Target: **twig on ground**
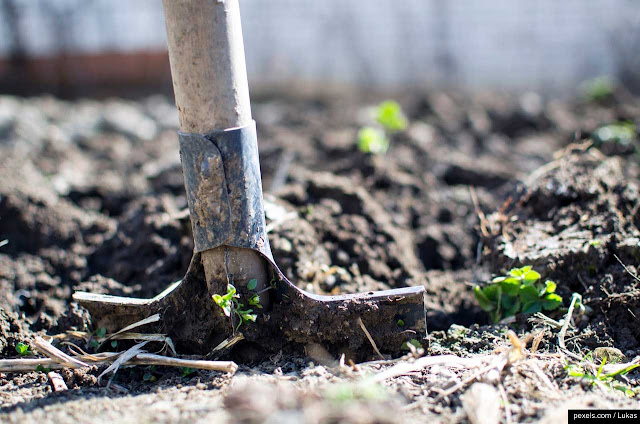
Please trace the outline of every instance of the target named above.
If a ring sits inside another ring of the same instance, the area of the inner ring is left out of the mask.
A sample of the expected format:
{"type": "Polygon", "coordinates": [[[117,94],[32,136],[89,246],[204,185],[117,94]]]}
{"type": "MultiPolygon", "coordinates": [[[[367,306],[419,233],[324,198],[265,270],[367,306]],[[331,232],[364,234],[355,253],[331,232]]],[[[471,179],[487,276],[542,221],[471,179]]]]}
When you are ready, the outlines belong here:
{"type": "Polygon", "coordinates": [[[54,360],[54,361],[63,365],[66,367],[73,368],[86,367],[89,365],[68,355],[56,348],[50,343],[45,340],[41,337],[37,336],[34,341],[34,346],[36,350],[54,360]]]}
{"type": "Polygon", "coordinates": [[[480,366],[486,362],[492,356],[484,356],[472,358],[463,358],[453,355],[441,355],[437,356],[429,356],[420,358],[412,362],[401,362],[385,370],[364,380],[372,383],[379,382],[402,375],[410,374],[431,366],[440,365],[456,366],[468,369],[480,366]]]}
{"type": "Polygon", "coordinates": [[[358,317],[357,320],[361,328],[362,329],[377,355],[383,360],[385,359],[384,357],[379,350],[375,342],[360,317],[358,317]]]}
{"type": "Polygon", "coordinates": [[[531,348],[531,353],[535,353],[537,351],[540,344],[543,339],[546,332],[546,328],[544,328],[536,334],[533,340],[531,348]]]}
{"type": "MultiPolygon", "coordinates": [[[[220,361],[198,360],[176,358],[146,353],[140,353],[133,357],[126,363],[134,365],[152,365],[201,369],[233,373],[237,371],[238,365],[231,361],[220,361]]],[[[67,368],[67,366],[49,358],[33,358],[23,359],[8,359],[0,360],[0,372],[31,372],[39,370],[41,368],[48,368],[52,370],[67,368]]],[[[101,365],[113,362],[122,354],[111,352],[105,352],[93,355],[83,355],[75,356],[73,359],[87,361],[87,366],[96,365],[101,365]]]]}
{"type": "Polygon", "coordinates": [[[144,341],[135,345],[126,351],[120,354],[116,360],[106,369],[98,376],[98,382],[106,374],[112,371],[114,371],[108,382],[106,387],[109,387],[112,380],[121,365],[128,361],[137,355],[144,352],[141,348],[148,343],[148,341],[144,341]]]}
{"type": "Polygon", "coordinates": [[[144,325],[160,321],[160,313],[155,314],[150,316],[144,319],[138,321],[125,327],[118,331],[109,335],[103,340],[102,344],[115,337],[119,335],[128,331],[144,325]]]}
{"type": "Polygon", "coordinates": [[[615,259],[623,266],[624,270],[636,280],[640,282],[640,277],[630,271],[626,265],[622,262],[616,254],[614,254],[615,259]]]}
{"type": "Polygon", "coordinates": [[[469,186],[469,190],[472,202],[476,211],[476,213],[479,219],[480,224],[480,228],[483,236],[487,238],[490,237],[490,233],[488,229],[488,221],[485,214],[481,209],[479,203],[478,197],[475,189],[473,186],[469,186]]]}
{"type": "Polygon", "coordinates": [[[511,424],[512,422],[512,416],[510,408],[510,404],[503,384],[501,382],[498,386],[498,387],[504,406],[505,415],[505,419],[507,424],[511,424]]]}
{"type": "Polygon", "coordinates": [[[480,369],[469,377],[463,380],[454,386],[446,390],[441,392],[435,399],[436,403],[437,402],[463,388],[483,375],[495,370],[499,371],[498,373],[502,371],[508,362],[508,355],[503,355],[498,356],[498,359],[493,362],[489,365],[480,369]]]}
{"type": "Polygon", "coordinates": [[[566,333],[571,321],[572,317],[573,311],[577,302],[581,297],[578,293],[574,293],[572,297],[571,303],[564,319],[563,325],[558,334],[558,344],[561,351],[565,354],[577,360],[581,360],[581,358],[571,352],[566,348],[565,341],[566,333]]]}

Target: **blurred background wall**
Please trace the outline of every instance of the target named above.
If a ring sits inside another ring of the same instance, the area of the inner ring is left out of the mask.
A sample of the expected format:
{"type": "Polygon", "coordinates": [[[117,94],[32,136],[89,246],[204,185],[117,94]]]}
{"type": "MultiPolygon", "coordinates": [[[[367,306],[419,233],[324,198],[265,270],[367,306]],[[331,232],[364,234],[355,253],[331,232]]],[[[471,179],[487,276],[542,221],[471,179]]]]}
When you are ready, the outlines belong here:
{"type": "MultiPolygon", "coordinates": [[[[640,86],[640,2],[633,0],[395,0],[240,0],[250,83],[254,86],[296,86],[351,85],[389,89],[409,86],[475,89],[493,88],[519,91],[534,90],[555,94],[572,93],[582,81],[601,75],[611,76],[636,92],[640,86]]],[[[30,94],[46,91],[63,96],[109,93],[128,94],[171,89],[161,0],[0,0],[0,91],[30,94]]]]}

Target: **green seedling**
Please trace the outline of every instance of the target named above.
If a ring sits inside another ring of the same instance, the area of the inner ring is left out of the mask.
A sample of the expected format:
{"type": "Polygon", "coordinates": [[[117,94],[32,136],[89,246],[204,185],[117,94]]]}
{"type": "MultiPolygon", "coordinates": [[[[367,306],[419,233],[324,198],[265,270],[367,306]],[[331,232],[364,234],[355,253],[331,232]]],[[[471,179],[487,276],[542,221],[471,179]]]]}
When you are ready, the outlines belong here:
{"type": "Polygon", "coordinates": [[[400,105],[396,101],[390,100],[386,100],[378,105],[375,110],[376,121],[387,131],[400,131],[405,129],[408,125],[408,121],[403,112],[400,105]]]}
{"type": "Polygon", "coordinates": [[[358,149],[364,153],[379,154],[385,154],[389,147],[389,134],[395,132],[405,130],[408,125],[408,121],[399,104],[392,100],[385,100],[373,109],[373,117],[374,121],[373,125],[362,127],[358,133],[358,149]]]}
{"type": "Polygon", "coordinates": [[[36,371],[40,372],[47,373],[51,371],[51,368],[47,367],[42,366],[44,365],[39,364],[36,368],[36,371]]]}
{"type": "Polygon", "coordinates": [[[555,293],[556,283],[547,279],[544,284],[539,283],[541,275],[529,266],[511,269],[507,275],[494,278],[491,283],[484,287],[474,286],[474,294],[481,308],[488,312],[493,322],[498,322],[505,318],[519,313],[532,314],[545,310],[549,311],[557,309],[562,303],[562,298],[555,293]]]}
{"type": "Polygon", "coordinates": [[[329,400],[336,403],[350,403],[356,401],[372,401],[388,399],[389,394],[386,388],[378,384],[367,384],[347,382],[348,383],[338,383],[327,386],[324,391],[324,397],[329,400]]]}
{"type": "Polygon", "coordinates": [[[255,290],[257,286],[257,279],[251,279],[247,284],[247,289],[251,291],[251,290],[255,290]]]}
{"type": "Polygon", "coordinates": [[[195,369],[187,367],[180,367],[179,369],[181,373],[182,378],[186,378],[195,373],[196,371],[195,369]]]}
{"type": "Polygon", "coordinates": [[[155,364],[151,366],[145,370],[145,372],[143,376],[143,381],[146,382],[154,382],[158,379],[157,378],[154,374],[155,370],[155,364]]]}
{"type": "Polygon", "coordinates": [[[222,309],[224,314],[228,317],[230,317],[234,298],[239,297],[236,293],[236,290],[234,286],[228,283],[227,292],[225,295],[214,294],[212,297],[214,302],[222,309]]]}
{"type": "Polygon", "coordinates": [[[33,354],[32,353],[28,345],[24,343],[20,342],[18,342],[15,347],[16,352],[21,356],[25,356],[33,354]]]}
{"type": "Polygon", "coordinates": [[[632,143],[636,135],[636,128],[635,123],[627,121],[621,121],[599,127],[592,135],[593,141],[598,145],[607,142],[612,142],[627,146],[632,143]]]}
{"type": "Polygon", "coordinates": [[[565,368],[568,375],[572,377],[579,378],[589,381],[592,385],[606,389],[619,391],[630,397],[634,397],[636,393],[627,385],[617,380],[616,377],[624,375],[636,368],[640,366],[640,364],[633,364],[610,373],[603,373],[604,367],[607,361],[607,357],[603,357],[597,372],[594,373],[590,368],[579,364],[568,364],[565,368]]]}
{"type": "MultiPolygon", "coordinates": [[[[257,314],[253,314],[253,309],[244,309],[244,304],[238,302],[239,296],[234,286],[229,284],[225,295],[214,294],[212,297],[214,301],[222,310],[227,317],[231,316],[232,308],[234,313],[238,316],[239,320],[238,326],[236,332],[243,323],[255,322],[257,318],[257,314]]],[[[251,297],[249,301],[250,305],[254,302],[259,302],[259,296],[256,294],[251,297]]],[[[257,286],[257,280],[254,280],[249,281],[255,281],[254,288],[257,286]]],[[[261,308],[261,304],[257,306],[261,308]]]]}
{"type": "Polygon", "coordinates": [[[383,130],[376,128],[367,126],[360,129],[358,133],[358,149],[364,153],[383,154],[389,149],[389,141],[383,130]]]}
{"type": "Polygon", "coordinates": [[[417,349],[422,348],[422,346],[420,342],[416,339],[412,339],[407,342],[404,342],[402,346],[400,347],[404,350],[410,350],[409,344],[415,347],[417,349]]]}
{"type": "Polygon", "coordinates": [[[100,343],[97,339],[101,339],[105,337],[107,332],[105,327],[100,327],[93,333],[93,337],[90,342],[89,345],[94,349],[99,347],[100,343]]]}
{"type": "Polygon", "coordinates": [[[584,96],[587,100],[597,102],[609,99],[613,97],[615,90],[615,83],[611,78],[604,76],[591,79],[582,85],[582,91],[584,96]]]}

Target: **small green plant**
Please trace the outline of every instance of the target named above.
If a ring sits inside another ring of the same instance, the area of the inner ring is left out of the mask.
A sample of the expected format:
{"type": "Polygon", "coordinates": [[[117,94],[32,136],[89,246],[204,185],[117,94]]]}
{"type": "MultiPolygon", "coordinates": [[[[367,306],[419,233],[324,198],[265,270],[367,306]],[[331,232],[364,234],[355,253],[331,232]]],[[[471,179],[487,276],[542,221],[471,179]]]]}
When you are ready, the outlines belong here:
{"type": "Polygon", "coordinates": [[[195,369],[187,367],[180,367],[179,369],[181,373],[182,378],[186,378],[195,373],[196,371],[195,369]]]}
{"type": "Polygon", "coordinates": [[[93,332],[93,336],[89,344],[93,349],[97,348],[100,346],[100,342],[98,340],[103,338],[105,337],[107,332],[105,327],[101,327],[99,328],[93,332]]]}
{"type": "Polygon", "coordinates": [[[25,356],[33,354],[32,353],[28,345],[22,342],[18,342],[15,347],[16,352],[21,356],[25,356]]]}
{"type": "Polygon", "coordinates": [[[349,382],[345,383],[336,383],[326,386],[324,390],[324,397],[328,400],[335,403],[352,403],[356,401],[377,401],[387,399],[389,395],[388,391],[385,387],[378,384],[367,384],[349,382]]]}
{"type": "Polygon", "coordinates": [[[144,374],[143,375],[143,381],[146,382],[154,382],[158,379],[157,378],[155,374],[155,365],[152,365],[146,369],[144,374]]]}
{"type": "MultiPolygon", "coordinates": [[[[214,301],[222,310],[227,317],[230,317],[232,310],[238,316],[239,320],[238,326],[236,332],[243,323],[255,322],[257,318],[257,314],[253,314],[253,309],[244,309],[244,304],[238,302],[239,296],[234,286],[228,283],[227,294],[223,295],[214,294],[212,297],[214,301]]],[[[259,304],[259,296],[255,293],[249,300],[249,304],[261,308],[259,304]]],[[[254,288],[257,286],[257,280],[250,280],[255,281],[254,288]]]]}
{"type": "Polygon", "coordinates": [[[416,339],[412,339],[407,342],[404,342],[401,347],[404,350],[410,350],[409,344],[410,345],[411,345],[418,349],[422,348],[422,346],[420,342],[416,339]]]}
{"type": "Polygon", "coordinates": [[[400,131],[405,129],[408,125],[408,121],[402,110],[400,105],[396,101],[390,100],[386,100],[379,104],[375,110],[376,120],[385,129],[388,131],[400,131]]]}
{"type": "Polygon", "coordinates": [[[388,150],[390,144],[385,132],[381,129],[367,126],[360,129],[358,133],[358,149],[364,153],[383,154],[388,150]]]}
{"type": "Polygon", "coordinates": [[[613,97],[615,90],[615,84],[613,80],[606,76],[600,76],[587,81],[581,87],[584,96],[587,100],[597,102],[607,100],[613,97]]]}
{"type": "Polygon", "coordinates": [[[593,140],[597,145],[601,145],[602,143],[611,142],[627,146],[632,143],[636,135],[636,128],[635,123],[627,121],[620,121],[599,127],[592,135],[593,140]]]}
{"type": "MultiPolygon", "coordinates": [[[[631,398],[636,394],[631,388],[631,387],[617,380],[616,377],[623,375],[640,366],[640,364],[632,364],[626,367],[621,368],[613,372],[607,373],[604,372],[604,367],[607,361],[607,357],[603,357],[597,371],[595,373],[590,367],[579,364],[572,364],[568,363],[565,368],[566,371],[569,376],[584,379],[590,382],[592,385],[603,388],[620,391],[631,398]]],[[[584,359],[590,360],[590,356],[584,359]]]]}
{"type": "Polygon", "coordinates": [[[506,276],[496,277],[486,287],[474,286],[474,294],[481,308],[489,313],[493,322],[498,322],[507,317],[520,313],[531,314],[545,310],[550,311],[559,307],[562,303],[562,298],[555,293],[556,283],[547,279],[544,284],[539,283],[541,275],[529,266],[511,269],[506,276]]]}
{"type": "Polygon", "coordinates": [[[47,373],[51,371],[51,368],[49,367],[44,367],[44,366],[40,364],[36,367],[36,371],[40,372],[47,373]]]}
{"type": "Polygon", "coordinates": [[[358,146],[359,150],[365,153],[378,154],[385,154],[389,147],[389,133],[405,130],[408,125],[408,121],[399,104],[392,100],[385,100],[375,107],[373,113],[374,125],[362,127],[358,132],[358,146]]]}

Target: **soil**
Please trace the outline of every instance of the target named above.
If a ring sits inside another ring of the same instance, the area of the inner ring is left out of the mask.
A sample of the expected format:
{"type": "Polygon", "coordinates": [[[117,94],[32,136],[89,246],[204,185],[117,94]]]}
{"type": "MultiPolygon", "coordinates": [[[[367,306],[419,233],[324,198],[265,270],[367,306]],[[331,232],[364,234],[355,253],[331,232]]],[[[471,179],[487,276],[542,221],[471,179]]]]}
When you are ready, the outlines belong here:
{"type": "MultiPolygon", "coordinates": [[[[411,92],[394,94],[408,115],[410,127],[392,135],[388,153],[374,156],[357,150],[357,129],[370,123],[369,108],[385,97],[360,93],[308,97],[282,93],[254,95],[253,112],[257,122],[267,222],[274,258],[284,273],[301,288],[321,294],[351,293],[421,285],[425,286],[429,335],[425,354],[473,358],[514,348],[505,335],[510,328],[522,339],[546,329],[526,359],[503,370],[498,379],[477,378],[441,399],[438,395],[475,372],[458,368],[435,367],[394,377],[364,389],[357,380],[391,366],[391,362],[345,366],[309,350],[232,355],[242,365],[235,377],[205,370],[183,375],[181,369],[138,367],[120,369],[110,387],[97,377],[106,367],[59,371],[70,390],[54,394],[45,372],[0,374],[0,421],[7,422],[224,422],[475,422],[473,403],[485,393],[502,399],[497,420],[504,422],[565,422],[567,407],[640,407],[633,397],[568,375],[557,341],[558,328],[539,318],[521,315],[493,325],[474,299],[472,288],[516,266],[531,265],[544,276],[557,282],[564,307],[546,314],[553,320],[563,319],[573,293],[581,294],[584,308],[575,314],[566,336],[566,347],[580,358],[599,347],[615,348],[629,361],[640,355],[640,283],[636,274],[640,259],[640,169],[634,147],[638,141],[587,146],[586,141],[599,126],[622,120],[640,121],[638,101],[623,92],[601,102],[548,100],[531,93],[519,96],[494,93],[411,92]]],[[[58,335],[70,330],[97,331],[86,311],[71,301],[74,290],[150,298],[183,277],[192,257],[193,243],[178,152],[176,112],[171,100],[160,95],[131,102],[117,99],[64,101],[49,97],[24,98],[0,96],[0,240],[10,241],[0,248],[0,358],[17,358],[16,343],[30,343],[35,335],[58,335]]],[[[620,380],[634,391],[640,374],[633,370],[620,380]]]]}

